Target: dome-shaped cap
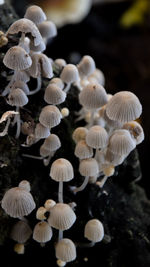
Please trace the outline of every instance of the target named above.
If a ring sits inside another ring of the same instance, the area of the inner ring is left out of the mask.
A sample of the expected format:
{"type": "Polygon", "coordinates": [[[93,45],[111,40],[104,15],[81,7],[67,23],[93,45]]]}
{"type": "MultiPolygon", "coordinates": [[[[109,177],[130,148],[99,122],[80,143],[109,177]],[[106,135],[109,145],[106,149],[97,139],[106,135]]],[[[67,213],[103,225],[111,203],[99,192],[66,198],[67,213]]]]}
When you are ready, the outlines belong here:
{"type": "Polygon", "coordinates": [[[99,108],[105,104],[107,103],[107,95],[105,90],[100,84],[96,83],[89,83],[89,84],[85,86],[82,90],[79,95],[79,100],[80,104],[84,106],[87,109],[95,109],[99,108]]]}
{"type": "Polygon", "coordinates": [[[103,114],[103,118],[108,126],[115,129],[121,128],[123,123],[117,120],[111,120],[107,115],[106,111],[106,107],[107,105],[104,106],[103,114]]]}
{"type": "Polygon", "coordinates": [[[17,89],[18,88],[22,90],[26,95],[28,95],[30,91],[28,86],[25,82],[18,80],[14,82],[12,88],[13,89],[17,89]]]}
{"type": "Polygon", "coordinates": [[[136,147],[136,143],[132,138],[128,130],[121,129],[119,130],[114,131],[109,140],[109,142],[108,146],[109,150],[113,152],[114,154],[123,155],[127,155],[136,147]]]}
{"type": "Polygon", "coordinates": [[[32,233],[32,231],[30,227],[27,222],[21,220],[16,223],[15,224],[12,228],[10,235],[11,239],[14,239],[12,240],[16,241],[21,244],[26,243],[26,242],[30,237],[32,233]]]}
{"type": "Polygon", "coordinates": [[[136,142],[136,145],[140,144],[144,139],[144,132],[142,127],[139,123],[135,121],[130,121],[132,122],[128,122],[124,124],[122,128],[128,130],[130,132],[131,136],[132,137],[133,137],[136,142]]]}
{"type": "Polygon", "coordinates": [[[46,46],[43,40],[41,41],[39,45],[35,46],[33,41],[31,39],[30,44],[30,49],[32,53],[32,51],[35,52],[41,52],[45,51],[46,47],[46,46]]]}
{"type": "Polygon", "coordinates": [[[88,78],[89,81],[92,81],[93,78],[93,81],[97,82],[103,86],[105,85],[105,79],[104,75],[102,71],[98,69],[95,69],[92,73],[88,78]]]}
{"type": "Polygon", "coordinates": [[[50,209],[54,207],[54,205],[56,205],[56,203],[53,199],[49,199],[45,201],[44,206],[47,211],[48,211],[52,210],[50,209]]]}
{"type": "Polygon", "coordinates": [[[33,239],[38,242],[41,243],[45,243],[51,240],[52,236],[52,229],[49,224],[45,221],[40,221],[42,222],[38,222],[35,226],[33,232],[33,239]]]}
{"type": "Polygon", "coordinates": [[[60,123],[62,116],[61,112],[59,110],[56,106],[50,105],[48,105],[44,107],[41,112],[40,115],[39,119],[40,123],[46,127],[47,127],[51,128],[56,126],[60,123]]]}
{"type": "Polygon", "coordinates": [[[105,159],[107,163],[113,165],[113,166],[117,166],[121,164],[122,164],[126,157],[126,154],[122,154],[122,155],[114,153],[108,148],[107,149],[105,155],[105,159]]]}
{"type": "Polygon", "coordinates": [[[45,157],[50,156],[50,152],[51,153],[44,145],[41,145],[40,148],[40,155],[41,157],[45,157]]]}
{"type": "Polygon", "coordinates": [[[88,144],[84,141],[86,140],[82,140],[80,141],[76,144],[75,151],[76,158],[77,157],[80,159],[84,159],[91,158],[93,155],[93,149],[87,145],[88,144]]]}
{"type": "Polygon", "coordinates": [[[56,36],[57,34],[57,29],[55,24],[53,23],[55,22],[49,21],[46,21],[42,22],[42,23],[38,25],[38,28],[40,32],[42,37],[48,39],[48,38],[52,38],[56,36]]]}
{"type": "Polygon", "coordinates": [[[96,175],[99,171],[99,169],[97,161],[93,158],[88,158],[90,159],[85,159],[81,161],[79,167],[79,171],[82,176],[92,176],[96,175]]]}
{"type": "Polygon", "coordinates": [[[49,83],[49,85],[47,87],[45,91],[44,98],[45,102],[47,102],[49,104],[58,105],[64,102],[66,98],[66,93],[55,84],[53,83],[49,83]]]}
{"type": "Polygon", "coordinates": [[[59,68],[57,69],[62,70],[67,64],[67,62],[62,58],[58,58],[54,60],[54,67],[59,68]]]}
{"type": "Polygon", "coordinates": [[[51,62],[47,56],[42,53],[39,54],[35,53],[36,54],[32,54],[32,64],[30,68],[29,67],[28,72],[33,78],[38,78],[36,77],[40,76],[47,78],[50,78],[48,79],[52,78],[53,74],[53,72],[51,62]]]}
{"type": "Polygon", "coordinates": [[[75,260],[76,258],[76,249],[75,244],[69,239],[66,238],[62,239],[57,243],[55,248],[56,254],[56,258],[57,258],[65,262],[69,262],[75,260]]]}
{"type": "Polygon", "coordinates": [[[2,200],[2,207],[8,215],[12,216],[10,217],[19,218],[25,216],[31,213],[35,207],[35,203],[31,194],[25,190],[19,187],[16,187],[9,189],[5,194],[2,200]]]}
{"type": "Polygon", "coordinates": [[[86,142],[88,145],[89,146],[96,149],[97,148],[103,148],[107,146],[108,140],[108,135],[105,129],[102,127],[98,125],[94,125],[96,126],[91,127],[88,132],[86,136],[86,142]]]}
{"type": "Polygon", "coordinates": [[[63,69],[61,73],[60,77],[64,83],[68,84],[73,83],[79,80],[79,75],[78,70],[76,66],[72,64],[67,64],[63,69]]]}
{"type": "Polygon", "coordinates": [[[56,85],[61,89],[65,88],[64,87],[64,84],[62,80],[60,78],[56,77],[54,78],[52,78],[50,82],[50,84],[55,84],[56,85]]]}
{"type": "Polygon", "coordinates": [[[25,93],[21,89],[17,88],[18,89],[13,89],[8,96],[8,104],[12,106],[21,107],[27,104],[28,102],[28,98],[25,93]]]}
{"type": "Polygon", "coordinates": [[[88,134],[88,129],[84,127],[80,127],[76,128],[73,132],[72,137],[75,143],[77,143],[82,140],[85,140],[86,138],[87,132],[88,134]]]}
{"type": "Polygon", "coordinates": [[[85,237],[89,240],[93,242],[99,242],[103,239],[104,235],[104,230],[103,225],[100,221],[96,219],[91,219],[93,220],[89,220],[85,226],[84,233],[84,237],[85,237]]]}
{"type": "Polygon", "coordinates": [[[30,77],[28,73],[25,71],[15,71],[15,75],[13,77],[14,82],[15,81],[19,81],[17,80],[22,81],[26,83],[30,81],[30,77]]]}
{"type": "Polygon", "coordinates": [[[119,121],[124,123],[127,122],[137,119],[141,114],[142,112],[142,107],[140,102],[136,95],[129,91],[124,91],[117,93],[111,98],[106,107],[106,113],[108,117],[112,120],[114,120],[119,121]]]}
{"type": "Polygon", "coordinates": [[[40,123],[38,123],[35,128],[35,137],[37,138],[41,138],[39,139],[43,138],[47,138],[50,134],[50,132],[49,128],[48,128],[44,126],[40,123]]]}
{"type": "Polygon", "coordinates": [[[94,72],[96,65],[95,67],[95,62],[93,58],[91,56],[87,55],[83,56],[83,57],[79,63],[77,67],[78,67],[79,74],[81,77],[88,76],[92,73],[94,72]]]}
{"type": "Polygon", "coordinates": [[[63,158],[60,158],[56,160],[52,163],[50,171],[50,177],[54,180],[60,182],[58,181],[62,181],[66,182],[72,180],[74,177],[74,173],[72,165],[69,161],[63,158]]]}
{"type": "Polygon", "coordinates": [[[21,18],[23,19],[20,19],[16,21],[11,25],[6,33],[6,35],[13,34],[18,34],[19,32],[23,33],[28,34],[28,38],[29,37],[29,33],[34,39],[34,45],[36,46],[40,44],[43,40],[41,35],[38,29],[34,23],[30,20],[26,18],[21,18]]]}
{"type": "Polygon", "coordinates": [[[47,150],[51,151],[55,151],[59,149],[61,145],[61,144],[60,140],[58,136],[54,134],[50,134],[45,140],[43,144],[43,145],[47,150]]]}
{"type": "Polygon", "coordinates": [[[66,230],[70,228],[74,223],[76,219],[76,216],[74,212],[71,207],[67,204],[61,203],[57,203],[57,204],[53,206],[53,207],[50,211],[50,215],[48,219],[48,223],[53,227],[60,230],[66,230]]]}
{"type": "Polygon", "coordinates": [[[10,69],[15,70],[24,70],[30,67],[32,63],[32,62],[31,58],[23,48],[19,46],[14,46],[10,48],[5,55],[3,61],[4,65],[10,69]]]}
{"type": "Polygon", "coordinates": [[[45,14],[42,9],[38,6],[37,5],[33,5],[28,7],[24,16],[24,18],[28,19],[32,21],[36,24],[37,24],[41,23],[47,19],[46,15],[45,14]]]}
{"type": "Polygon", "coordinates": [[[18,187],[27,191],[28,192],[30,192],[31,189],[30,184],[27,180],[23,180],[19,183],[18,187]]]}

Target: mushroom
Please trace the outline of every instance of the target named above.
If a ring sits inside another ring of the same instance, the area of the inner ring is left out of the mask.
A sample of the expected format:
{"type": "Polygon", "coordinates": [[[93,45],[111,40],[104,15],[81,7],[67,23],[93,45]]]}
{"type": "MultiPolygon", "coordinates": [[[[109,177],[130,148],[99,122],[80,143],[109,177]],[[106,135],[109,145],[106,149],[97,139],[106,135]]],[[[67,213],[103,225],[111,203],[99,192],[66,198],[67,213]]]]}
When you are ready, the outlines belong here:
{"type": "Polygon", "coordinates": [[[103,241],[102,240],[104,236],[104,228],[102,223],[97,219],[92,219],[88,221],[85,226],[84,231],[84,237],[85,237],[89,240],[91,241],[90,246],[96,245],[94,244],[97,242],[103,241]]]}
{"type": "Polygon", "coordinates": [[[28,191],[23,189],[19,187],[14,187],[6,191],[6,192],[3,197],[1,205],[2,207],[9,216],[16,218],[21,218],[31,213],[35,207],[35,203],[32,196],[28,191]]]}
{"type": "Polygon", "coordinates": [[[106,107],[106,113],[108,117],[112,120],[118,121],[122,123],[124,123],[137,119],[141,115],[142,111],[142,107],[140,102],[136,95],[129,91],[124,91],[116,93],[112,98],[111,98],[106,107]]]}
{"type": "Polygon", "coordinates": [[[75,244],[72,242],[73,241],[67,238],[63,238],[65,239],[61,239],[56,245],[55,250],[56,254],[56,258],[57,258],[64,262],[70,262],[76,259],[76,249],[75,244]]]}
{"type": "Polygon", "coordinates": [[[46,219],[45,214],[47,211],[45,207],[42,206],[38,208],[36,212],[36,219],[40,220],[41,221],[45,220],[46,219]]]}
{"type": "Polygon", "coordinates": [[[52,163],[50,171],[50,177],[54,180],[58,182],[59,182],[58,199],[59,202],[63,202],[63,182],[67,182],[73,179],[74,177],[74,173],[73,168],[70,162],[67,160],[63,158],[59,158],[52,163]]]}
{"type": "Polygon", "coordinates": [[[82,160],[82,159],[91,158],[93,155],[93,149],[89,146],[87,144],[85,141],[86,140],[83,140],[79,141],[76,145],[75,149],[75,153],[74,153],[76,157],[77,157],[82,160]]]}
{"type": "Polygon", "coordinates": [[[41,84],[42,82],[41,77],[44,77],[49,79],[52,78],[53,74],[53,72],[51,62],[47,56],[42,53],[39,54],[35,53],[36,54],[32,54],[31,59],[32,57],[32,64],[30,68],[28,68],[28,72],[30,75],[32,77],[37,79],[37,86],[35,90],[30,91],[30,95],[32,95],[38,92],[41,88],[41,84]]]}
{"type": "Polygon", "coordinates": [[[123,129],[125,129],[129,131],[131,135],[132,138],[136,141],[136,145],[140,144],[144,139],[144,132],[142,126],[136,121],[131,121],[126,123],[125,123],[122,128],[123,129]]]}
{"type": "Polygon", "coordinates": [[[63,238],[63,231],[66,230],[70,229],[71,227],[74,223],[76,219],[76,216],[74,212],[71,207],[67,204],[63,203],[56,203],[50,210],[50,214],[48,218],[48,222],[52,228],[53,226],[54,228],[59,230],[59,236],[58,238],[59,240],[63,238]]]}
{"type": "Polygon", "coordinates": [[[77,143],[82,140],[85,140],[86,138],[87,132],[88,134],[88,129],[85,127],[79,127],[77,128],[73,131],[72,138],[73,139],[75,143],[77,143]]]}
{"type": "Polygon", "coordinates": [[[97,82],[103,86],[105,85],[105,78],[103,72],[99,69],[96,68],[88,77],[88,81],[91,82],[97,82]]]}
{"type": "Polygon", "coordinates": [[[49,104],[58,105],[64,102],[66,98],[66,94],[60,87],[53,83],[49,83],[49,85],[47,87],[45,91],[44,98],[45,102],[49,104]]]}
{"type": "Polygon", "coordinates": [[[50,128],[50,129],[56,126],[60,123],[62,116],[59,110],[56,106],[50,105],[48,105],[44,107],[41,112],[39,118],[40,123],[46,127],[50,128]]]}
{"type": "Polygon", "coordinates": [[[11,238],[12,239],[17,242],[17,243],[14,248],[15,251],[19,254],[24,254],[24,245],[30,237],[32,233],[32,231],[30,227],[27,222],[23,221],[18,221],[18,222],[14,224],[11,230],[10,236],[11,238]]]}
{"type": "Polygon", "coordinates": [[[38,242],[43,246],[46,242],[50,241],[52,237],[52,229],[49,224],[45,221],[40,221],[42,222],[38,222],[35,226],[33,230],[33,239],[38,242]]]}
{"type": "Polygon", "coordinates": [[[65,83],[66,83],[66,87],[64,88],[64,92],[66,92],[66,94],[69,90],[72,83],[78,82],[79,78],[79,75],[78,70],[76,66],[72,64],[68,64],[65,66],[64,67],[60,75],[61,80],[65,83]]]}
{"type": "Polygon", "coordinates": [[[39,29],[41,35],[45,41],[46,44],[48,40],[49,39],[55,37],[57,34],[57,29],[55,24],[53,23],[55,22],[49,21],[46,21],[42,22],[42,23],[38,25],[38,29],[39,29]]]}
{"type": "Polygon", "coordinates": [[[87,158],[89,159],[85,159],[81,160],[79,167],[79,171],[81,175],[85,177],[83,182],[81,186],[79,187],[75,187],[77,188],[73,189],[74,193],[76,193],[85,189],[85,188],[88,183],[90,175],[91,176],[95,176],[98,172],[99,174],[99,170],[97,161],[93,158],[87,158]]]}
{"type": "Polygon", "coordinates": [[[31,5],[33,6],[29,6],[26,10],[24,17],[24,18],[28,19],[32,21],[36,24],[39,24],[46,20],[47,18],[45,14],[42,9],[41,7],[40,9],[40,7],[36,5],[31,5]]]}
{"type": "Polygon", "coordinates": [[[95,64],[94,60],[91,56],[87,55],[83,56],[83,57],[77,66],[81,79],[85,79],[86,78],[91,74],[94,72],[95,68],[95,64]]]}
{"type": "Polygon", "coordinates": [[[30,192],[31,189],[30,184],[27,180],[23,180],[19,183],[18,187],[27,191],[28,192],[30,192]]]}
{"type": "Polygon", "coordinates": [[[50,131],[49,128],[48,128],[44,126],[40,123],[37,123],[35,129],[35,137],[38,139],[46,138],[50,135],[50,131]]]}
{"type": "Polygon", "coordinates": [[[82,90],[79,95],[79,101],[80,103],[83,107],[91,112],[91,117],[89,125],[90,128],[93,124],[94,117],[96,109],[100,108],[101,107],[107,103],[107,95],[105,90],[100,84],[96,83],[89,83],[89,84],[85,86],[82,90]]]}
{"type": "Polygon", "coordinates": [[[52,207],[53,209],[54,205],[56,205],[56,202],[54,200],[50,199],[49,199],[45,201],[44,206],[47,211],[50,211],[52,207]]]}

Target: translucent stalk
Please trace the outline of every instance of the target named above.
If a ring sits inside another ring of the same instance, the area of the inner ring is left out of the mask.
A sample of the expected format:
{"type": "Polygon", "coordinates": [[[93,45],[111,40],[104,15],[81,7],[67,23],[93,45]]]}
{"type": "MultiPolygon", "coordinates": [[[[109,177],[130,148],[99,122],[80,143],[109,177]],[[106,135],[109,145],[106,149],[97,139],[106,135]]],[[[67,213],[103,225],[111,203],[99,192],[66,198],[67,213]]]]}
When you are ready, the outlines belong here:
{"type": "Polygon", "coordinates": [[[89,176],[86,176],[81,186],[74,189],[74,193],[76,193],[80,191],[84,190],[87,185],[89,180],[89,176]]]}

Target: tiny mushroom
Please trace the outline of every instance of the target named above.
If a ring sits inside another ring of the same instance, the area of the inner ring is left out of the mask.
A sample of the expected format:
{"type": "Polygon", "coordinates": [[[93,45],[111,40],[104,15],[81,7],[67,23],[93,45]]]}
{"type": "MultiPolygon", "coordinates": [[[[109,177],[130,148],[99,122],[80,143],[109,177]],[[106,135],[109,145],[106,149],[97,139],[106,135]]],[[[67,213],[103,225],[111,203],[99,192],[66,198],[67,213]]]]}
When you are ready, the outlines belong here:
{"type": "Polygon", "coordinates": [[[96,241],[97,242],[103,241],[102,240],[104,236],[104,228],[102,223],[97,219],[92,219],[88,221],[85,226],[84,233],[84,237],[86,237],[89,241],[90,239],[91,243],[90,246],[95,245],[96,241]]]}
{"type": "Polygon", "coordinates": [[[27,8],[25,13],[24,18],[28,19],[32,21],[36,24],[40,24],[41,23],[47,19],[45,14],[41,8],[40,7],[36,5],[31,5],[33,6],[30,6],[27,8]]]}
{"type": "Polygon", "coordinates": [[[75,153],[74,153],[76,156],[77,157],[82,160],[82,159],[91,158],[93,155],[93,149],[89,146],[87,144],[85,141],[86,140],[83,140],[79,141],[76,145],[75,149],[75,153]]]}
{"type": "Polygon", "coordinates": [[[60,87],[55,84],[50,82],[45,91],[44,98],[45,102],[49,104],[58,105],[64,102],[66,98],[66,94],[60,87]]]}
{"type": "Polygon", "coordinates": [[[64,262],[70,262],[76,259],[76,249],[75,244],[72,242],[73,241],[67,238],[63,238],[65,239],[62,239],[57,243],[55,248],[56,254],[56,258],[57,258],[64,262]]]}
{"type": "Polygon", "coordinates": [[[19,187],[14,187],[6,191],[6,192],[3,197],[1,205],[2,207],[9,216],[16,218],[21,218],[31,213],[35,208],[35,204],[34,200],[32,196],[28,191],[23,189],[19,187]]]}
{"type": "Polygon", "coordinates": [[[81,79],[84,79],[94,72],[95,68],[95,64],[94,60],[91,56],[87,55],[83,56],[83,57],[77,66],[81,79]]]}
{"type": "Polygon", "coordinates": [[[74,173],[72,165],[69,161],[63,158],[59,158],[52,163],[50,171],[50,177],[54,180],[58,182],[59,182],[58,199],[59,202],[63,202],[63,182],[67,182],[73,179],[74,177],[74,173]]]}
{"type": "Polygon", "coordinates": [[[62,116],[62,115],[57,107],[53,105],[48,105],[44,107],[41,112],[40,115],[39,119],[40,123],[46,127],[50,128],[50,129],[56,126],[60,123],[62,116]]]}
{"type": "Polygon", "coordinates": [[[94,176],[99,173],[99,169],[97,161],[93,158],[87,158],[89,159],[85,159],[81,160],[79,167],[79,171],[81,175],[85,177],[83,182],[81,186],[74,189],[74,193],[76,193],[85,189],[86,185],[88,184],[89,178],[90,176],[94,176]]]}
{"type": "Polygon", "coordinates": [[[78,70],[76,66],[72,64],[67,64],[63,69],[60,75],[61,80],[65,83],[67,84],[65,88],[64,89],[65,92],[67,93],[70,88],[71,84],[79,81],[79,75],[78,70]]]}
{"type": "Polygon", "coordinates": [[[77,143],[82,140],[85,140],[86,138],[87,132],[88,134],[88,129],[85,127],[79,127],[77,128],[73,131],[72,138],[73,139],[75,143],[77,143]]]}
{"type": "Polygon", "coordinates": [[[35,137],[40,139],[45,138],[46,138],[50,135],[50,131],[49,128],[48,128],[44,126],[40,123],[37,123],[35,129],[35,137]]]}
{"type": "Polygon", "coordinates": [[[144,139],[144,132],[142,127],[138,122],[134,121],[130,121],[130,122],[125,123],[122,128],[123,129],[125,129],[129,131],[131,135],[132,138],[136,141],[136,145],[140,144],[144,139]]]}
{"type": "Polygon", "coordinates": [[[52,229],[49,224],[45,221],[41,221],[39,222],[35,225],[35,226],[33,230],[33,239],[38,242],[43,246],[46,242],[50,241],[52,237],[52,229]]]}

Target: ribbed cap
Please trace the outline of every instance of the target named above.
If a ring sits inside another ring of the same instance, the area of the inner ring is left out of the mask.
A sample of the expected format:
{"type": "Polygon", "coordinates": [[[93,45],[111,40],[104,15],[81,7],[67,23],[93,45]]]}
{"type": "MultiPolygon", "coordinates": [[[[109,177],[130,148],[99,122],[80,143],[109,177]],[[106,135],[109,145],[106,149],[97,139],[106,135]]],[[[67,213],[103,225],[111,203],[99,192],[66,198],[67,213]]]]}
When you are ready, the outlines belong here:
{"type": "Polygon", "coordinates": [[[56,160],[52,163],[50,171],[50,177],[54,180],[59,182],[60,181],[67,182],[73,179],[74,177],[74,173],[72,165],[69,161],[63,158],[60,158],[56,160]]]}
{"type": "Polygon", "coordinates": [[[45,243],[51,240],[52,236],[52,229],[49,224],[45,221],[40,221],[42,222],[38,222],[35,226],[33,230],[33,239],[38,242],[41,243],[45,243]]]}
{"type": "Polygon", "coordinates": [[[41,112],[40,115],[39,119],[40,123],[46,127],[47,127],[51,128],[56,126],[60,123],[62,116],[62,115],[57,107],[52,105],[48,105],[44,107],[41,112]]]}
{"type": "Polygon", "coordinates": [[[84,237],[85,237],[89,240],[93,242],[99,242],[103,239],[104,235],[104,230],[103,225],[100,221],[96,219],[91,219],[93,220],[89,220],[85,226],[84,233],[84,237]]]}
{"type": "Polygon", "coordinates": [[[65,262],[69,262],[75,260],[76,258],[76,249],[75,244],[69,239],[66,238],[62,239],[57,243],[55,248],[56,254],[56,258],[57,258],[65,262]]]}
{"type": "Polygon", "coordinates": [[[23,221],[18,221],[18,222],[13,225],[15,226],[13,226],[11,231],[10,236],[13,240],[18,242],[19,243],[24,244],[22,243],[26,243],[26,242],[30,237],[32,233],[32,231],[30,227],[27,222],[23,221]]]}
{"type": "Polygon", "coordinates": [[[96,149],[97,148],[103,148],[107,146],[108,142],[108,135],[105,129],[102,127],[98,125],[94,125],[96,126],[91,127],[88,132],[86,136],[86,143],[91,147],[96,149]]]}

